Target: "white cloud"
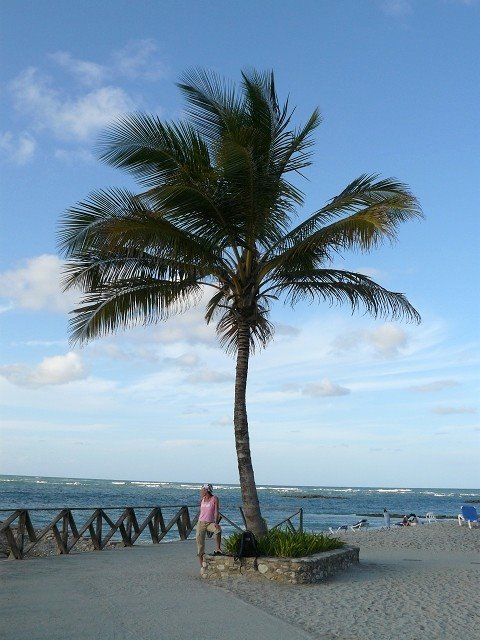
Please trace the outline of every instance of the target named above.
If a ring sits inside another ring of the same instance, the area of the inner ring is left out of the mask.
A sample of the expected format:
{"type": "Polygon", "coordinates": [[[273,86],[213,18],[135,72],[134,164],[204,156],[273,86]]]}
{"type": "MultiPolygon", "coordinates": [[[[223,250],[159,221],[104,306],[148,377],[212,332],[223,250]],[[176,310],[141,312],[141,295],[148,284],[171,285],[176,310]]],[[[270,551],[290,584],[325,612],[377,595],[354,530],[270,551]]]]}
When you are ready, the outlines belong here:
{"type": "Polygon", "coordinates": [[[299,335],[300,331],[298,328],[291,325],[284,324],[280,322],[275,322],[275,336],[283,335],[282,336],[294,337],[299,335]]]}
{"type": "Polygon", "coordinates": [[[85,140],[119,116],[134,109],[135,105],[128,95],[120,87],[106,86],[73,100],[67,101],[58,105],[55,121],[52,125],[57,134],[62,137],[66,134],[68,137],[72,136],[80,140],[85,140]]]}
{"type": "Polygon", "coordinates": [[[89,164],[93,164],[98,161],[90,150],[80,148],[78,149],[59,149],[55,150],[54,154],[54,158],[67,164],[73,164],[77,165],[78,163],[89,164]]]}
{"type": "Polygon", "coordinates": [[[323,379],[319,384],[309,384],[302,388],[302,393],[305,395],[315,397],[319,397],[342,396],[350,394],[350,390],[335,383],[334,383],[327,379],[323,379]]]}
{"type": "Polygon", "coordinates": [[[145,39],[141,40],[132,40],[122,49],[113,54],[113,71],[130,78],[142,78],[148,80],[154,80],[166,76],[166,67],[162,62],[155,58],[158,49],[156,43],[151,39],[145,39]]]}
{"type": "Polygon", "coordinates": [[[190,352],[189,353],[185,353],[177,357],[171,358],[165,358],[165,363],[174,365],[182,369],[190,369],[199,365],[200,360],[197,354],[190,352]]]}
{"type": "Polygon", "coordinates": [[[12,302],[9,302],[5,304],[0,304],[0,313],[5,313],[14,309],[14,306],[12,302]]]}
{"type": "Polygon", "coordinates": [[[207,369],[203,369],[186,377],[186,381],[190,383],[222,383],[231,381],[234,377],[230,374],[227,374],[223,372],[215,371],[207,369]]]}
{"type": "Polygon", "coordinates": [[[182,411],[182,415],[203,415],[208,413],[207,409],[203,408],[204,407],[192,406],[187,406],[189,407],[185,407],[182,411]]]}
{"type": "Polygon", "coordinates": [[[124,77],[131,79],[156,80],[165,76],[167,72],[166,65],[157,57],[158,47],[153,39],[140,39],[138,40],[131,40],[122,48],[112,53],[110,62],[102,64],[86,60],[76,59],[68,51],[58,51],[49,56],[56,64],[70,73],[86,86],[98,86],[114,78],[124,77]]]}
{"type": "Polygon", "coordinates": [[[294,383],[286,383],[281,386],[281,391],[287,393],[297,393],[300,391],[300,387],[298,384],[294,383]]]}
{"type": "Polygon", "coordinates": [[[110,430],[114,428],[115,424],[103,423],[76,423],[66,424],[64,420],[59,423],[48,421],[38,421],[34,419],[30,420],[0,420],[0,429],[4,434],[13,432],[17,433],[24,432],[43,434],[51,432],[57,432],[63,434],[73,432],[92,432],[96,433],[110,430]]]}
{"type": "Polygon", "coordinates": [[[360,348],[360,346],[364,344],[365,338],[365,331],[348,331],[339,333],[332,341],[332,354],[338,354],[351,353],[351,352],[360,348]]]}
{"type": "Polygon", "coordinates": [[[212,420],[212,425],[217,426],[223,427],[227,426],[231,426],[233,422],[233,420],[232,416],[224,415],[213,421],[212,420]]]}
{"type": "Polygon", "coordinates": [[[389,357],[398,355],[399,351],[402,347],[406,347],[407,343],[407,335],[405,331],[396,325],[388,323],[377,328],[373,331],[367,333],[367,339],[374,347],[377,353],[385,357],[389,357]]]}
{"type": "Polygon", "coordinates": [[[11,90],[14,97],[16,108],[32,118],[33,126],[40,130],[46,130],[52,133],[59,139],[85,141],[117,117],[134,109],[137,105],[126,93],[123,89],[113,86],[104,86],[83,95],[72,97],[67,97],[51,86],[51,80],[41,76],[36,68],[30,67],[21,73],[11,84],[11,90]]]}
{"type": "Polygon", "coordinates": [[[102,341],[95,342],[88,345],[88,352],[90,355],[113,360],[122,361],[146,363],[157,363],[159,359],[158,355],[153,348],[144,346],[122,346],[122,338],[118,341],[118,338],[104,337],[102,341]]]}
{"type": "Polygon", "coordinates": [[[218,345],[214,324],[207,325],[205,319],[205,311],[204,300],[199,300],[197,304],[192,306],[188,311],[171,317],[168,322],[157,325],[152,334],[154,340],[161,343],[166,344],[185,343],[189,345],[218,345]]]}
{"type": "Polygon", "coordinates": [[[12,133],[6,132],[0,135],[0,150],[2,154],[10,163],[22,166],[26,164],[33,159],[37,145],[35,139],[28,133],[21,134],[15,137],[12,133]]]}
{"type": "Polygon", "coordinates": [[[23,342],[12,343],[12,346],[21,346],[45,348],[56,347],[65,347],[67,340],[28,340],[23,342]]]}
{"type": "Polygon", "coordinates": [[[15,307],[33,310],[45,309],[60,312],[66,312],[74,307],[79,295],[73,291],[63,293],[60,284],[62,262],[57,256],[48,254],[26,260],[25,265],[18,269],[0,273],[0,296],[9,299],[15,307]]]}
{"type": "MultiPolygon", "coordinates": [[[[166,75],[166,67],[159,58],[157,45],[153,39],[143,39],[129,41],[125,47],[112,53],[108,61],[103,63],[75,58],[69,51],[58,51],[49,55],[49,60],[55,64],[52,75],[47,75],[34,66],[26,68],[10,83],[9,88],[16,111],[29,118],[28,129],[46,133],[59,140],[86,143],[90,143],[93,136],[121,115],[141,108],[141,99],[137,93],[135,99],[120,86],[118,80],[156,80],[166,75]],[[66,83],[59,70],[64,70],[73,82],[66,83]]],[[[7,132],[0,135],[0,151],[10,162],[22,165],[32,159],[38,143],[29,132],[17,135],[7,132]]],[[[92,155],[83,150],[71,150],[61,149],[54,152],[57,159],[70,162],[92,162],[92,155]]]]}
{"type": "Polygon", "coordinates": [[[432,382],[418,385],[410,387],[410,390],[423,393],[433,392],[440,391],[453,387],[458,386],[460,383],[454,380],[438,380],[432,382]]]}
{"type": "Polygon", "coordinates": [[[37,388],[45,386],[66,384],[72,381],[84,379],[87,375],[85,367],[80,357],[73,351],[61,356],[46,357],[37,366],[31,366],[22,364],[4,365],[0,367],[0,374],[11,383],[18,386],[30,388],[37,388]]]}
{"type": "Polygon", "coordinates": [[[385,358],[397,357],[400,353],[400,350],[407,347],[408,343],[407,333],[403,329],[396,325],[391,323],[386,323],[371,330],[363,330],[339,334],[332,343],[333,349],[333,353],[346,353],[363,348],[368,347],[373,348],[376,355],[385,358]]]}
{"type": "Polygon", "coordinates": [[[460,406],[447,406],[443,405],[441,406],[437,406],[432,409],[432,412],[439,415],[464,414],[472,414],[476,413],[476,409],[474,407],[462,405],[460,406]]]}
{"type": "Polygon", "coordinates": [[[108,69],[104,66],[93,62],[74,59],[69,52],[59,51],[50,55],[50,58],[59,65],[77,77],[84,85],[92,86],[100,84],[108,75],[108,69]]]}

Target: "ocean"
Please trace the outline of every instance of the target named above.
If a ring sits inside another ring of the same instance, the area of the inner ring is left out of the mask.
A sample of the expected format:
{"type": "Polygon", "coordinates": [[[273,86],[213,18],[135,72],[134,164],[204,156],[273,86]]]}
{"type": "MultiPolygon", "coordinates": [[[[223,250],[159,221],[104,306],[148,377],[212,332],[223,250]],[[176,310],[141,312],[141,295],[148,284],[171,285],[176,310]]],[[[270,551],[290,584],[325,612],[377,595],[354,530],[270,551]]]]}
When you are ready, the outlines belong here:
{"type": "MultiPolygon", "coordinates": [[[[379,527],[383,525],[382,513],[385,506],[393,514],[400,515],[414,513],[422,517],[428,512],[432,512],[438,517],[456,517],[465,502],[480,502],[480,489],[355,487],[300,486],[280,486],[258,485],[258,491],[262,512],[270,528],[302,508],[305,530],[318,532],[345,524],[352,524],[366,516],[370,526],[379,527]]],[[[149,507],[161,506],[166,519],[177,511],[176,506],[189,505],[192,518],[198,505],[200,484],[151,481],[109,480],[0,475],[0,520],[6,519],[8,511],[20,508],[35,509],[83,508],[92,510],[101,507],[114,516],[124,507],[137,507],[137,519],[147,514],[149,507]]],[[[219,498],[221,511],[231,520],[241,526],[242,521],[239,509],[241,502],[239,485],[220,484],[215,486],[214,492],[219,498]]],[[[35,527],[45,526],[54,516],[54,511],[31,511],[32,520],[35,527]]],[[[224,521],[223,528],[227,535],[234,529],[224,521]]],[[[79,521],[87,519],[87,513],[79,512],[79,521]]],[[[172,531],[168,538],[172,538],[177,535],[172,531]]],[[[292,520],[298,525],[298,516],[292,520]]]]}

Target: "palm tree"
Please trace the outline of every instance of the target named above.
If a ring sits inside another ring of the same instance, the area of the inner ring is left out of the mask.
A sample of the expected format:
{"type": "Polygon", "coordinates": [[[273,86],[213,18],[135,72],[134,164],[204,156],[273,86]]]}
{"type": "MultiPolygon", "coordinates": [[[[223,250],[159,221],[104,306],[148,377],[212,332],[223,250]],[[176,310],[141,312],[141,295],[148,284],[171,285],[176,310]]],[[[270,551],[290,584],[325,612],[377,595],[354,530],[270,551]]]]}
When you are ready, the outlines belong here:
{"type": "Polygon", "coordinates": [[[361,175],[321,208],[294,227],[291,222],[303,203],[303,193],[288,179],[311,164],[312,134],[321,121],[317,108],[303,127],[293,129],[288,101],[280,106],[272,73],[243,72],[240,89],[211,73],[196,69],[186,74],[179,86],[187,102],[186,121],[163,123],[158,117],[138,113],[127,115],[110,126],[100,140],[101,160],[133,173],[143,190],[138,195],[122,189],[99,190],[67,211],[62,219],[59,236],[61,249],[66,258],[64,288],[79,287],[84,293],[79,307],[72,312],[71,333],[73,343],[81,343],[128,326],[160,322],[198,302],[206,289],[214,290],[206,305],[206,322],[214,320],[221,345],[236,357],[234,431],[243,506],[248,527],[260,536],[267,530],[260,509],[250,451],[246,399],[249,359],[256,347],[265,347],[274,334],[269,318],[270,304],[277,299],[293,305],[305,298],[330,304],[347,303],[353,311],[360,307],[373,316],[419,322],[419,315],[403,294],[388,291],[367,276],[332,267],[333,259],[341,251],[353,249],[368,252],[386,239],[394,240],[399,223],[421,216],[419,205],[406,186],[393,179],[380,179],[374,175],[361,175]]]}

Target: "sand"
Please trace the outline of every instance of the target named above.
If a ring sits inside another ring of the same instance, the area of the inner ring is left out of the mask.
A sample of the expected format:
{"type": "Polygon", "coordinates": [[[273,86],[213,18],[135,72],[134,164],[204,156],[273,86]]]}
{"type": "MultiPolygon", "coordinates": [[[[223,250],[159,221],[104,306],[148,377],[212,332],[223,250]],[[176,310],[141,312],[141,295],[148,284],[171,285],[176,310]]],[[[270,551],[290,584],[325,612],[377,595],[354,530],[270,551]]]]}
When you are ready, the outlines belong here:
{"type": "Polygon", "coordinates": [[[480,608],[478,599],[480,583],[480,526],[471,530],[466,526],[459,527],[457,523],[443,521],[435,524],[377,530],[365,529],[337,534],[346,542],[360,547],[360,564],[345,571],[321,584],[288,586],[276,584],[261,578],[249,581],[242,577],[225,579],[215,583],[239,598],[301,628],[316,638],[324,640],[393,640],[397,639],[412,640],[449,639],[459,637],[480,638],[480,608]]]}
{"type": "Polygon", "coordinates": [[[460,637],[480,639],[480,608],[478,601],[480,582],[480,528],[459,527],[457,523],[441,521],[436,524],[378,530],[369,528],[337,534],[345,541],[360,547],[360,563],[319,584],[290,586],[273,583],[260,576],[253,580],[242,577],[213,582],[200,579],[194,541],[141,546],[115,551],[0,562],[0,615],[3,621],[0,636],[13,639],[18,637],[18,601],[22,602],[22,636],[43,640],[96,637],[121,639],[158,637],[233,640],[274,637],[278,640],[308,637],[321,640],[448,640],[460,637]],[[207,635],[199,635],[197,625],[200,616],[206,621],[203,628],[209,631],[207,635]],[[183,617],[179,626],[179,611],[183,617]]]}

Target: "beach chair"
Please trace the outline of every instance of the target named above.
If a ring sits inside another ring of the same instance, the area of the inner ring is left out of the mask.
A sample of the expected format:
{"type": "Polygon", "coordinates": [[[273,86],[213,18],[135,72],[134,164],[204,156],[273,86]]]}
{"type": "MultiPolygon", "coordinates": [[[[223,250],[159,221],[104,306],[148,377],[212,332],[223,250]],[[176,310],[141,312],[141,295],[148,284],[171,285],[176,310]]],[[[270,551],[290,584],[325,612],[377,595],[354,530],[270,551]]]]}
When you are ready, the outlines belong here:
{"type": "Polygon", "coordinates": [[[341,525],[334,530],[332,527],[329,527],[329,532],[333,535],[343,530],[346,531],[348,530],[349,526],[350,525],[341,525]]]}
{"type": "Polygon", "coordinates": [[[362,519],[350,527],[352,531],[353,530],[354,531],[363,527],[364,527],[368,526],[368,520],[366,519],[362,519]]]}
{"type": "Polygon", "coordinates": [[[340,526],[335,530],[330,527],[329,528],[330,534],[334,534],[341,531],[346,531],[350,528],[353,532],[354,531],[362,527],[368,526],[368,520],[364,519],[363,519],[352,525],[342,525],[340,526]]]}
{"type": "Polygon", "coordinates": [[[428,524],[436,524],[437,521],[436,518],[435,514],[432,512],[428,512],[425,517],[428,524]]]}
{"type": "Polygon", "coordinates": [[[458,515],[458,522],[460,526],[462,526],[462,522],[467,521],[470,529],[472,528],[472,523],[476,523],[476,524],[480,523],[480,519],[478,515],[477,511],[475,507],[471,505],[464,505],[460,508],[462,513],[458,515]]]}

